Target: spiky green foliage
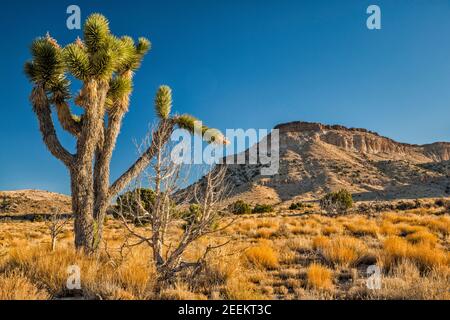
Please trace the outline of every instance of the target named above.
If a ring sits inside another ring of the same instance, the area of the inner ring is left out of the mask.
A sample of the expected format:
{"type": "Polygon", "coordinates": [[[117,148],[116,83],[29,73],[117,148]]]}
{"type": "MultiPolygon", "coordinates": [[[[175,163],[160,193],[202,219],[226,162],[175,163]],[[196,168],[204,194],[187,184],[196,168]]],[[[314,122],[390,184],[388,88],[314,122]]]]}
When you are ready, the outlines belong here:
{"type": "Polygon", "coordinates": [[[203,124],[200,128],[195,127],[200,125],[200,120],[188,114],[184,114],[174,118],[175,123],[179,128],[184,129],[194,134],[202,134],[205,141],[209,143],[226,144],[227,142],[220,130],[214,128],[210,128],[203,124]]]}
{"type": "Polygon", "coordinates": [[[197,122],[201,121],[199,120],[193,116],[186,114],[178,116],[174,119],[174,121],[181,129],[184,129],[190,132],[190,133],[194,133],[196,122],[197,122]]]}
{"type": "Polygon", "coordinates": [[[64,76],[66,71],[81,81],[87,82],[91,77],[110,83],[110,92],[108,92],[107,105],[112,106],[118,100],[131,93],[132,88],[130,73],[139,68],[144,56],[149,50],[151,46],[150,41],[145,38],[139,38],[137,45],[131,37],[125,36],[120,38],[113,36],[110,32],[108,19],[99,14],[93,14],[87,18],[84,28],[84,40],[78,39],[64,48],[60,48],[54,39],[49,36],[36,39],[31,46],[31,50],[33,59],[25,64],[25,73],[32,82],[44,86],[47,92],[54,93],[54,100],[60,100],[69,97],[68,82],[64,76]]]}
{"type": "Polygon", "coordinates": [[[203,137],[206,142],[211,143],[221,144],[225,143],[225,141],[223,135],[220,130],[213,128],[209,128],[203,133],[203,137]]]}
{"type": "Polygon", "coordinates": [[[114,78],[110,80],[110,86],[107,97],[106,104],[109,108],[110,107],[114,106],[116,102],[120,101],[126,97],[131,93],[132,89],[132,81],[129,77],[119,76],[114,78]]]}
{"type": "Polygon", "coordinates": [[[116,68],[118,73],[123,73],[129,71],[133,71],[139,68],[143,58],[145,54],[149,51],[150,47],[150,41],[145,38],[139,38],[137,46],[134,42],[132,38],[125,36],[120,39],[116,44],[116,48],[120,53],[121,58],[117,60],[116,68]]]}
{"type": "Polygon", "coordinates": [[[100,14],[94,13],[88,17],[86,21],[83,29],[84,33],[84,40],[87,46],[88,51],[92,54],[94,54],[106,46],[106,44],[109,40],[110,33],[109,24],[108,20],[104,16],[100,14]]]}
{"type": "Polygon", "coordinates": [[[157,92],[155,99],[155,106],[156,112],[159,118],[162,119],[168,119],[169,116],[171,111],[172,105],[172,93],[171,88],[165,85],[161,86],[160,86],[157,92]]]}
{"type": "Polygon", "coordinates": [[[144,37],[140,37],[138,40],[138,44],[136,48],[136,51],[138,55],[142,56],[146,54],[151,48],[151,43],[148,39],[144,37]]]}
{"type": "Polygon", "coordinates": [[[113,49],[113,44],[114,40],[110,39],[105,46],[100,47],[97,52],[91,55],[91,64],[90,66],[91,74],[97,78],[103,80],[109,80],[112,76],[115,70],[115,60],[118,56],[116,52],[113,49]]]}
{"type": "Polygon", "coordinates": [[[65,47],[63,51],[63,58],[66,65],[68,71],[78,79],[83,81],[87,80],[90,74],[89,65],[89,57],[86,49],[82,46],[76,43],[72,43],[65,47]]]}
{"type": "Polygon", "coordinates": [[[62,56],[62,50],[51,37],[47,36],[45,37],[39,38],[32,42],[31,51],[33,59],[25,64],[25,73],[31,82],[44,87],[44,90],[51,91],[53,87],[60,87],[66,83],[64,78],[65,66],[62,56]]]}
{"type": "Polygon", "coordinates": [[[61,75],[59,80],[53,83],[50,89],[50,90],[52,94],[51,101],[56,104],[62,103],[67,100],[70,99],[70,93],[69,89],[70,83],[63,75],[61,75]]]}

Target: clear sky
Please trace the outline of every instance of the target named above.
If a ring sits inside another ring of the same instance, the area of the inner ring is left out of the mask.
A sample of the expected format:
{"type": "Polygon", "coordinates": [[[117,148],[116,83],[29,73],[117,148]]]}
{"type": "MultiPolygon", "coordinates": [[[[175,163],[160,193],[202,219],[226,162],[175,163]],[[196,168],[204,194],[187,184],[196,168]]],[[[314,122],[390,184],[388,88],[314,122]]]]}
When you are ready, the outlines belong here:
{"type": "MultiPolygon", "coordinates": [[[[423,144],[438,141],[450,141],[450,1],[446,0],[345,0],[278,1],[248,0],[141,0],[124,0],[29,1],[2,1],[0,26],[3,31],[1,56],[0,177],[0,190],[34,188],[69,193],[69,180],[65,167],[49,154],[41,140],[36,120],[28,100],[31,87],[23,73],[23,64],[29,57],[28,47],[32,40],[48,31],[63,45],[72,41],[82,32],[66,29],[66,8],[73,3],[81,6],[82,19],[94,11],[108,16],[113,33],[118,35],[147,36],[154,46],[136,75],[130,111],[126,116],[113,160],[112,175],[116,177],[133,162],[136,155],[132,140],[143,137],[150,122],[155,121],[152,103],[155,91],[160,84],[169,84],[174,92],[174,109],[179,112],[188,112],[201,118],[209,125],[223,130],[227,128],[271,128],[278,123],[299,120],[363,127],[403,142],[423,144]],[[382,29],[371,31],[366,28],[366,9],[371,4],[379,4],[382,14],[382,29]]],[[[68,135],[60,133],[61,138],[71,149],[73,142],[68,135]]]]}

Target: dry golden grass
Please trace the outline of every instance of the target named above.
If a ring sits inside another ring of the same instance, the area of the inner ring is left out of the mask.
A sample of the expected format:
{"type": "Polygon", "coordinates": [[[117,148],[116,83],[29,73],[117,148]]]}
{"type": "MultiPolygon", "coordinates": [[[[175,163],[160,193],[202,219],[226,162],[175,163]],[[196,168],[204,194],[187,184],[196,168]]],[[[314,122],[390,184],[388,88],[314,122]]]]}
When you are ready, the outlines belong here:
{"type": "Polygon", "coordinates": [[[270,246],[263,242],[259,244],[246,250],[245,255],[246,259],[253,265],[260,268],[271,269],[276,269],[279,265],[278,256],[275,250],[270,246]]]}
{"type": "Polygon", "coordinates": [[[323,235],[328,236],[336,234],[342,234],[343,230],[343,228],[339,225],[333,225],[329,226],[324,226],[321,231],[323,235]]]}
{"type": "Polygon", "coordinates": [[[133,298],[146,298],[150,291],[151,281],[154,277],[154,273],[149,264],[144,260],[149,255],[142,252],[139,255],[131,256],[123,263],[115,267],[104,258],[97,259],[74,252],[73,249],[65,247],[52,252],[45,248],[39,247],[30,247],[28,248],[15,248],[10,251],[10,255],[8,260],[1,268],[7,272],[10,271],[18,270],[28,278],[35,282],[42,283],[52,296],[57,296],[64,295],[66,290],[67,272],[67,268],[72,265],[76,265],[80,267],[81,275],[81,279],[85,293],[88,297],[95,297],[110,298],[117,295],[117,291],[124,290],[130,294],[133,298]]]}
{"type": "Polygon", "coordinates": [[[345,227],[352,235],[357,236],[368,236],[377,237],[377,236],[379,229],[375,222],[373,221],[367,221],[367,219],[362,218],[358,218],[344,224],[345,227]]]}
{"type": "Polygon", "coordinates": [[[359,259],[363,257],[367,250],[363,242],[355,238],[350,237],[346,236],[339,236],[332,239],[328,239],[323,237],[318,237],[313,240],[313,247],[320,251],[323,256],[329,263],[341,266],[346,266],[346,267],[354,265],[359,259]]]}
{"type": "Polygon", "coordinates": [[[256,231],[256,237],[259,238],[268,239],[276,235],[277,234],[277,230],[269,229],[271,228],[267,228],[263,227],[265,228],[261,228],[256,231]]]}
{"type": "Polygon", "coordinates": [[[49,299],[50,295],[46,291],[39,288],[26,277],[22,275],[16,271],[12,271],[0,275],[0,300],[38,300],[49,299]]]}
{"type": "Polygon", "coordinates": [[[328,246],[331,240],[330,238],[323,236],[318,236],[314,238],[313,237],[312,244],[313,249],[318,250],[322,249],[328,246]]]}
{"type": "Polygon", "coordinates": [[[319,289],[324,289],[328,290],[333,288],[332,277],[332,271],[329,269],[321,265],[316,263],[312,263],[307,269],[306,273],[307,275],[307,283],[310,288],[319,289]]]}
{"type": "Polygon", "coordinates": [[[439,299],[450,300],[449,284],[450,282],[450,273],[441,269],[434,269],[429,272],[426,277],[422,275],[416,264],[408,260],[404,260],[391,269],[387,275],[382,278],[382,290],[366,290],[367,298],[374,299],[391,299],[402,300],[409,299],[420,300],[439,299]]]}
{"type": "Polygon", "coordinates": [[[438,243],[438,239],[439,240],[437,236],[430,232],[425,230],[421,230],[411,234],[407,234],[406,238],[410,243],[416,244],[420,243],[427,244],[430,246],[434,246],[438,243]]]}
{"type": "Polygon", "coordinates": [[[416,244],[410,243],[406,240],[397,236],[393,236],[388,238],[384,241],[382,254],[380,258],[382,265],[389,269],[396,265],[401,263],[405,260],[409,260],[413,263],[417,265],[420,269],[424,271],[445,266],[449,264],[449,253],[433,246],[426,242],[420,242],[416,244]]]}
{"type": "MultiPolygon", "coordinates": [[[[144,245],[131,248],[124,256],[119,255],[119,249],[123,242],[126,231],[120,222],[110,218],[105,227],[105,240],[108,245],[108,251],[102,250],[98,258],[91,258],[75,253],[73,249],[72,227],[68,226],[58,242],[56,252],[50,252],[50,238],[43,222],[0,222],[0,299],[45,299],[63,297],[71,293],[66,289],[67,267],[73,264],[79,265],[81,270],[83,294],[86,298],[119,299],[330,299],[338,298],[377,299],[449,299],[448,286],[450,280],[449,239],[449,216],[432,210],[413,210],[405,212],[387,212],[371,217],[355,214],[338,217],[311,214],[300,216],[284,212],[280,215],[247,215],[240,217],[233,225],[216,236],[202,238],[189,248],[184,258],[188,261],[194,260],[201,256],[209,243],[219,244],[231,240],[230,244],[209,255],[204,269],[196,278],[184,273],[179,275],[172,285],[164,289],[159,295],[155,294],[154,286],[155,272],[152,267],[152,257],[150,249],[144,245]],[[375,263],[382,267],[382,290],[369,290],[366,286],[366,266],[375,263]],[[354,280],[349,283],[344,281],[349,276],[354,280]]],[[[181,231],[177,225],[167,235],[172,239],[178,239],[181,231]]]]}

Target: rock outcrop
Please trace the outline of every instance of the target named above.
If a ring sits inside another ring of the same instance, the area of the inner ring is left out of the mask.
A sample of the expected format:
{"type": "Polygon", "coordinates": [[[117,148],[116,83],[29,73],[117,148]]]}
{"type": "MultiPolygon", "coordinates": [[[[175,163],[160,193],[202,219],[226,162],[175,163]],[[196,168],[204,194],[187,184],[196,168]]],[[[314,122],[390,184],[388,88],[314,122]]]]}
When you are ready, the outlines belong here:
{"type": "Polygon", "coordinates": [[[450,175],[448,163],[450,159],[450,142],[440,142],[424,145],[400,143],[371,131],[358,128],[347,128],[343,126],[304,122],[292,122],[275,126],[279,130],[280,142],[280,164],[278,173],[271,176],[261,176],[261,164],[227,164],[227,176],[234,188],[234,197],[244,197],[249,201],[266,199],[268,203],[296,199],[317,199],[326,192],[340,188],[345,188],[351,191],[356,200],[393,199],[450,196],[450,175]]]}

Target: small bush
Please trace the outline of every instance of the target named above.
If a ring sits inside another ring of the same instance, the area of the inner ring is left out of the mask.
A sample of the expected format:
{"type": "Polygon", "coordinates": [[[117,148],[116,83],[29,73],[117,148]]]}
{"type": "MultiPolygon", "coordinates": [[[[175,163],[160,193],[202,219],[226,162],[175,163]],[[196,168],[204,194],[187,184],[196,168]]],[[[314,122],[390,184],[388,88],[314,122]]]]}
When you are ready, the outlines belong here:
{"type": "Polygon", "coordinates": [[[230,207],[230,211],[234,214],[248,214],[252,213],[252,210],[251,205],[241,200],[237,200],[237,201],[233,203],[230,207]]]}
{"type": "Polygon", "coordinates": [[[252,211],[254,213],[267,213],[275,211],[272,205],[264,204],[256,204],[252,211]]]}
{"type": "Polygon", "coordinates": [[[406,201],[401,201],[396,205],[396,209],[402,211],[410,210],[420,208],[422,205],[420,201],[421,200],[415,200],[414,202],[406,201]]]}
{"type": "Polygon", "coordinates": [[[353,205],[353,201],[351,193],[344,189],[339,190],[339,191],[326,194],[320,201],[320,205],[321,209],[326,211],[328,213],[346,213],[353,205]]]}
{"type": "Polygon", "coordinates": [[[450,209],[450,200],[440,199],[436,199],[434,204],[435,204],[436,207],[443,207],[448,210],[450,209]]]}
{"type": "Polygon", "coordinates": [[[140,210],[139,207],[142,206],[146,211],[151,212],[154,204],[155,198],[155,194],[153,190],[144,188],[138,188],[134,190],[126,192],[121,195],[117,198],[117,203],[115,207],[118,212],[125,217],[132,218],[138,218],[140,210]]]}
{"type": "Polygon", "coordinates": [[[292,203],[289,207],[289,210],[299,210],[305,208],[305,207],[304,203],[300,202],[294,202],[296,203],[292,203]]]}
{"type": "Polygon", "coordinates": [[[14,209],[15,205],[16,204],[13,204],[12,200],[5,196],[0,200],[0,212],[7,212],[14,209]]]}
{"type": "Polygon", "coordinates": [[[440,207],[444,207],[445,205],[445,200],[443,199],[436,199],[434,203],[436,205],[434,206],[440,207]]]}

